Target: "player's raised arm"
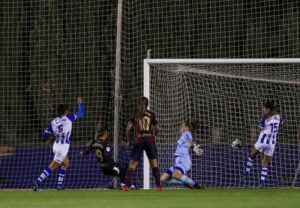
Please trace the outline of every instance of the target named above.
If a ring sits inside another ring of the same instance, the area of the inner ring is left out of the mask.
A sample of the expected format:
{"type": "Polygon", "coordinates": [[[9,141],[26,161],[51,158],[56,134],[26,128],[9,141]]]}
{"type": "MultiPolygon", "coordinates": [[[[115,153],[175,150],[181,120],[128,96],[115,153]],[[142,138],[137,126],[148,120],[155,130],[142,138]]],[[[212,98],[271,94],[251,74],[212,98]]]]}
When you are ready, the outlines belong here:
{"type": "Polygon", "coordinates": [[[67,117],[72,121],[76,121],[75,120],[83,117],[85,112],[84,111],[84,106],[82,101],[82,97],[80,96],[78,96],[77,99],[78,107],[78,111],[76,113],[68,115],[67,117]]]}
{"type": "Polygon", "coordinates": [[[200,148],[200,144],[196,144],[194,143],[188,142],[190,147],[197,156],[199,156],[203,154],[203,149],[200,148]]]}

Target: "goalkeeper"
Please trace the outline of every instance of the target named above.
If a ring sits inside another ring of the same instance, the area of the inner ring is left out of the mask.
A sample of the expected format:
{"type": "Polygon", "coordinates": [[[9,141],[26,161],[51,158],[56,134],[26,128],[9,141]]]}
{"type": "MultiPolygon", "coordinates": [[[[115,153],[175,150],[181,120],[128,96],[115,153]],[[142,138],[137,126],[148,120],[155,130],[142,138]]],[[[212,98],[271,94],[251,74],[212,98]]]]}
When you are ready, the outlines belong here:
{"type": "Polygon", "coordinates": [[[174,155],[175,157],[175,161],[174,166],[173,166],[166,170],[164,174],[160,177],[161,182],[165,182],[173,184],[183,184],[192,189],[202,189],[205,187],[199,183],[197,183],[187,176],[187,172],[190,170],[191,166],[190,149],[192,149],[197,156],[200,156],[203,152],[203,151],[199,146],[201,145],[197,145],[192,142],[193,138],[191,132],[193,128],[194,124],[189,121],[185,121],[181,124],[180,129],[180,133],[182,134],[179,140],[178,139],[176,150],[174,155]]]}
{"type": "MultiPolygon", "coordinates": [[[[125,178],[128,165],[122,165],[118,163],[115,163],[115,162],[112,157],[111,150],[107,140],[108,140],[108,135],[106,127],[102,122],[98,122],[96,130],[95,138],[90,141],[87,145],[87,149],[82,151],[78,154],[82,157],[87,155],[91,152],[94,152],[96,156],[98,162],[104,174],[108,176],[116,176],[120,178],[120,182],[121,186],[125,186],[125,178]]],[[[131,189],[135,188],[136,187],[132,186],[131,189]]]]}

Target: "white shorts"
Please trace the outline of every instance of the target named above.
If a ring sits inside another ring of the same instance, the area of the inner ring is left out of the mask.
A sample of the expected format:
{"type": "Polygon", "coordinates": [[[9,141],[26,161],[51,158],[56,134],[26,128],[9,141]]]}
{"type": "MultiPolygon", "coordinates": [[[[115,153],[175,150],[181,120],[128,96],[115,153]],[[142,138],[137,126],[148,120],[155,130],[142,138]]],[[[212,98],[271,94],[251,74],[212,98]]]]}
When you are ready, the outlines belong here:
{"type": "Polygon", "coordinates": [[[60,164],[63,162],[66,157],[68,153],[69,147],[71,145],[64,143],[66,144],[54,143],[53,148],[54,155],[54,159],[52,159],[60,164]]]}
{"type": "Polygon", "coordinates": [[[258,151],[268,156],[272,157],[274,153],[275,145],[276,144],[269,143],[271,144],[262,143],[259,141],[257,141],[254,146],[258,151]]]}

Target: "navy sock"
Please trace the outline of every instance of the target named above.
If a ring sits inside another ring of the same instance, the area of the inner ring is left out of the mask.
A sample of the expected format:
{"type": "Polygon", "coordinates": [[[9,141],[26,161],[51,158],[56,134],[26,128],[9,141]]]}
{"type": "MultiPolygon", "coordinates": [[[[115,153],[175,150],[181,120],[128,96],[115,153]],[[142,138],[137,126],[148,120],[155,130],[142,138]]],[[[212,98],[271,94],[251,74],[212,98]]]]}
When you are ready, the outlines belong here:
{"type": "Polygon", "coordinates": [[[266,167],[262,167],[261,172],[260,183],[263,184],[264,184],[267,176],[268,170],[268,168],[266,167]]]}
{"type": "Polygon", "coordinates": [[[131,168],[128,168],[126,176],[126,180],[127,180],[126,184],[129,188],[131,186],[132,182],[132,176],[134,172],[135,171],[131,168]]]}
{"type": "Polygon", "coordinates": [[[155,181],[157,186],[160,186],[160,172],[158,168],[159,167],[154,167],[152,170],[155,181]]]}
{"type": "Polygon", "coordinates": [[[247,160],[246,167],[245,166],[244,176],[249,176],[251,170],[254,162],[254,158],[250,156],[247,160]]]}
{"type": "Polygon", "coordinates": [[[63,187],[65,175],[65,171],[66,173],[65,169],[60,168],[58,171],[58,175],[57,186],[59,187],[63,187]]]}
{"type": "Polygon", "coordinates": [[[38,183],[42,183],[52,172],[52,170],[48,167],[49,168],[45,168],[41,174],[37,179],[37,181],[38,183]]]}

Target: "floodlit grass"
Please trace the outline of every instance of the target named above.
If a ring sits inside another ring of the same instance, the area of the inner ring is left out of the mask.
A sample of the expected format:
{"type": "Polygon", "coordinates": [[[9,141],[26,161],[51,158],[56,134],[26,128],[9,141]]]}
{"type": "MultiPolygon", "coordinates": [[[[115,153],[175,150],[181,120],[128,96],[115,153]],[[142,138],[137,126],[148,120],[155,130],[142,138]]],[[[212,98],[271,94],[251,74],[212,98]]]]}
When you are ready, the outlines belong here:
{"type": "Polygon", "coordinates": [[[160,208],[181,208],[190,207],[213,208],[217,207],[224,208],[274,208],[300,208],[300,189],[294,189],[213,189],[197,190],[177,189],[175,190],[165,190],[161,193],[151,190],[139,190],[127,192],[123,192],[119,190],[67,190],[63,191],[49,190],[42,190],[37,192],[29,191],[9,190],[0,191],[0,208],[6,208],[58,208],[119,208],[148,208],[153,207],[160,208]]]}

